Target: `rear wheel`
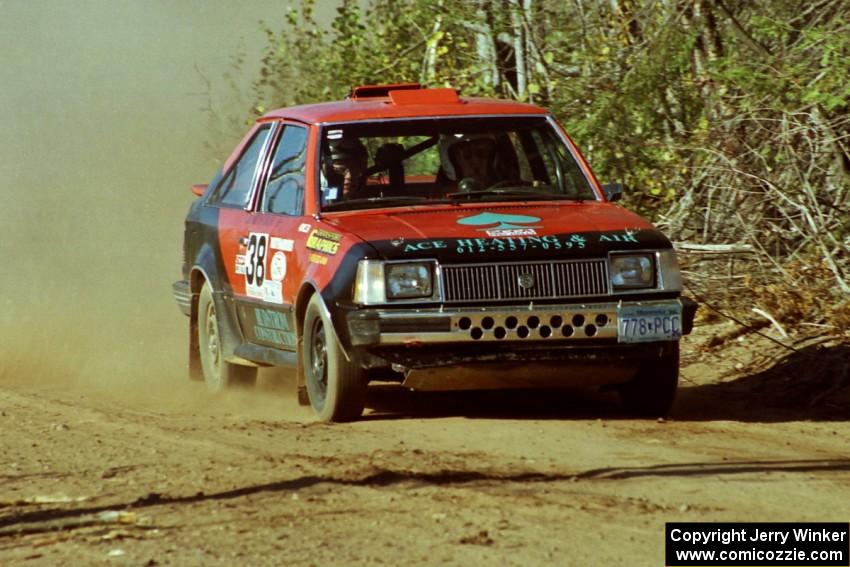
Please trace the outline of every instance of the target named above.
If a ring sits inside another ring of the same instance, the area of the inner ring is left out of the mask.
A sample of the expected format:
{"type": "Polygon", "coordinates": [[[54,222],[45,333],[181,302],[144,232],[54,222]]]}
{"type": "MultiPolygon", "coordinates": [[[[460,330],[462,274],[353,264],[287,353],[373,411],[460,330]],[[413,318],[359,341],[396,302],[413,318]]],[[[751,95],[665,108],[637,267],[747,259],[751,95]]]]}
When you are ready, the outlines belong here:
{"type": "Polygon", "coordinates": [[[256,383],[257,375],[257,368],[229,363],[222,358],[222,337],[215,305],[209,284],[205,283],[200,294],[198,304],[198,340],[202,371],[205,384],[210,391],[217,393],[232,387],[250,387],[256,383]]]}
{"type": "Polygon", "coordinates": [[[668,414],[672,406],[678,385],[679,363],[679,344],[677,340],[664,345],[661,356],[648,359],[643,362],[635,377],[629,382],[623,385],[620,390],[620,395],[626,409],[630,414],[641,417],[662,417],[668,414]]]}
{"type": "Polygon", "coordinates": [[[310,404],[320,420],[332,422],[355,420],[361,415],[365,405],[366,383],[362,369],[347,359],[336,339],[331,322],[326,315],[318,295],[313,295],[306,310],[303,328],[304,332],[302,353],[307,393],[310,404]]]}

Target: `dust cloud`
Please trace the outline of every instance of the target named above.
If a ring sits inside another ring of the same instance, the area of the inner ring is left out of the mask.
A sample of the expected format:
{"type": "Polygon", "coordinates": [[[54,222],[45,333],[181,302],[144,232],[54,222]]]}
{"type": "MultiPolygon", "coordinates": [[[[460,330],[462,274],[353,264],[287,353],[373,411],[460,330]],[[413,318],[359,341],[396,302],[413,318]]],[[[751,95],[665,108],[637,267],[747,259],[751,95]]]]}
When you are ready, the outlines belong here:
{"type": "Polygon", "coordinates": [[[238,3],[91,0],[79,1],[0,1],[0,160],[0,381],[86,385],[105,392],[124,388],[137,395],[154,390],[182,391],[185,381],[187,320],[179,312],[171,294],[171,283],[180,277],[183,218],[192,198],[190,184],[210,180],[222,155],[213,155],[204,144],[229,150],[242,132],[220,133],[212,140],[209,116],[202,110],[209,102],[222,120],[244,117],[247,98],[227,88],[223,75],[230,72],[235,83],[249,86],[263,42],[259,21],[275,24],[283,13],[279,2],[267,0],[238,3]],[[233,55],[246,54],[245,69],[232,69],[233,55]]]}

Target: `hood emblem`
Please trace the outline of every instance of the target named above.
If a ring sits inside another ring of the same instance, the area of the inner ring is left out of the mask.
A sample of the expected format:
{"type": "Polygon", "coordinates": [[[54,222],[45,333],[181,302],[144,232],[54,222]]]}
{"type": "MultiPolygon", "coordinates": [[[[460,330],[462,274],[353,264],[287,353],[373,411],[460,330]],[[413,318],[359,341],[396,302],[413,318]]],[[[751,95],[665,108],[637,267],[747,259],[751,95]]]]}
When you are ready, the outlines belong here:
{"type": "Polygon", "coordinates": [[[528,290],[534,287],[535,283],[535,278],[533,274],[529,273],[524,273],[519,275],[517,280],[519,287],[525,290],[528,290]]]}
{"type": "Polygon", "coordinates": [[[391,240],[391,244],[396,247],[401,246],[404,242],[405,241],[404,237],[396,237],[391,240]]]}

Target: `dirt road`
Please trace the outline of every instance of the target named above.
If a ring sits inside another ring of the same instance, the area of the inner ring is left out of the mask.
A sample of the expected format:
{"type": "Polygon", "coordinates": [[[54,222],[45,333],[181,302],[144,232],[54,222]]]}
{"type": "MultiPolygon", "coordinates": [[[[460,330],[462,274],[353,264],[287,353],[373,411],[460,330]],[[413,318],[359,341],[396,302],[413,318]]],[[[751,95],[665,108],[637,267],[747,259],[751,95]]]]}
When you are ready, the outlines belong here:
{"type": "MultiPolygon", "coordinates": [[[[663,528],[666,521],[848,521],[850,478],[848,387],[825,389],[822,380],[838,379],[833,368],[807,376],[812,357],[775,363],[781,349],[751,335],[717,350],[705,347],[717,329],[704,329],[686,343],[682,389],[670,420],[623,420],[610,400],[600,395],[551,393],[421,398],[391,388],[372,392],[368,414],[358,423],[335,425],[315,423],[308,412],[295,404],[288,381],[265,371],[256,390],[215,399],[200,386],[173,376],[106,383],[56,377],[34,381],[19,373],[0,382],[0,564],[231,565],[364,565],[445,564],[470,565],[663,565],[663,528]]],[[[842,346],[820,355],[850,362],[842,346]]]]}

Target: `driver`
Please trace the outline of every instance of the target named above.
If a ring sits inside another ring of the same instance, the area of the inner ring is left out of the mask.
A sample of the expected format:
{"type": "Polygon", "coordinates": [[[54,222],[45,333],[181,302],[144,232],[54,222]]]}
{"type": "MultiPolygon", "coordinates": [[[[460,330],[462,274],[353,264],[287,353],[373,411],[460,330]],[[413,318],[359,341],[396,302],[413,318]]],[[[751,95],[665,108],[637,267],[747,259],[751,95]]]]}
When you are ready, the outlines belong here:
{"type": "Polygon", "coordinates": [[[329,197],[329,199],[345,199],[356,198],[356,194],[360,191],[368,165],[368,153],[366,148],[357,137],[343,137],[338,139],[330,140],[323,170],[330,188],[337,187],[341,189],[341,195],[329,197]]]}
{"type": "Polygon", "coordinates": [[[441,149],[441,153],[448,158],[448,164],[444,169],[449,179],[458,180],[458,190],[464,192],[486,189],[498,181],[493,166],[496,149],[496,142],[490,137],[465,137],[457,139],[449,139],[441,149]]]}

